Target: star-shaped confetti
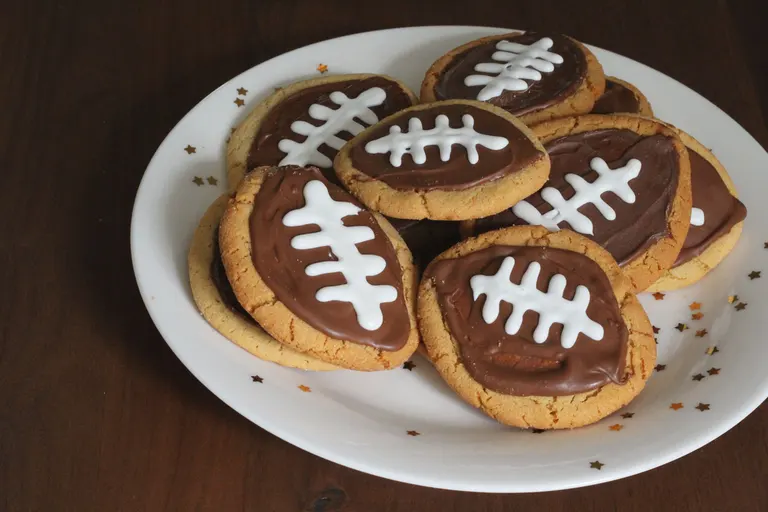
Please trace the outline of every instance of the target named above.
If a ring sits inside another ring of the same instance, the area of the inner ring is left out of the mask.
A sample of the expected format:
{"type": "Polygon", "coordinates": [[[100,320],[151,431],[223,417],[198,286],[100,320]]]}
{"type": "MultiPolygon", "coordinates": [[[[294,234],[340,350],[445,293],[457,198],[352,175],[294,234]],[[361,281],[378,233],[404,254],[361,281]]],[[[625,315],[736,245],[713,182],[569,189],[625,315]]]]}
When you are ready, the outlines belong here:
{"type": "Polygon", "coordinates": [[[703,412],[706,411],[710,410],[710,405],[708,404],[703,403],[699,403],[695,408],[703,412]]]}
{"type": "Polygon", "coordinates": [[[257,375],[253,375],[255,376],[251,376],[252,382],[261,383],[263,383],[263,378],[257,375]]]}
{"type": "Polygon", "coordinates": [[[665,370],[666,366],[667,365],[662,364],[658,364],[654,367],[655,371],[659,372],[665,370]]]}
{"type": "Polygon", "coordinates": [[[215,177],[211,176],[210,176],[206,179],[209,185],[217,185],[218,181],[215,177]]]}
{"type": "Polygon", "coordinates": [[[325,64],[321,64],[318,64],[316,70],[322,74],[326,73],[328,70],[328,66],[325,64]]]}
{"type": "Polygon", "coordinates": [[[660,332],[660,328],[656,327],[657,326],[652,326],[653,332],[654,334],[658,334],[660,332]]]}
{"type": "Polygon", "coordinates": [[[708,333],[707,329],[700,329],[702,330],[697,330],[695,336],[698,337],[703,337],[707,335],[708,333]]]}
{"type": "Polygon", "coordinates": [[[403,369],[405,369],[411,371],[416,367],[415,363],[411,361],[406,361],[403,365],[403,369]]]}
{"type": "Polygon", "coordinates": [[[665,294],[661,292],[656,292],[652,294],[655,300],[663,300],[665,296],[665,294]]]}
{"type": "Polygon", "coordinates": [[[761,271],[753,271],[748,274],[749,279],[752,280],[756,279],[761,277],[761,271]]]}
{"type": "Polygon", "coordinates": [[[692,311],[701,309],[701,303],[697,302],[692,302],[689,306],[690,310],[692,310],[692,311]]]}
{"type": "Polygon", "coordinates": [[[706,354],[709,355],[713,355],[719,352],[719,350],[716,345],[712,347],[710,347],[706,350],[706,354]]]}
{"type": "Polygon", "coordinates": [[[594,462],[590,462],[590,468],[594,469],[601,470],[602,468],[605,464],[604,464],[599,461],[592,461],[594,462]]]}
{"type": "Polygon", "coordinates": [[[626,413],[621,414],[621,418],[626,419],[631,419],[634,415],[635,413],[628,412],[626,413]]]}
{"type": "Polygon", "coordinates": [[[192,145],[187,145],[183,150],[189,154],[193,154],[196,153],[196,147],[190,146],[192,145]]]}
{"type": "Polygon", "coordinates": [[[240,95],[244,96],[247,95],[248,91],[247,89],[241,87],[237,89],[237,94],[240,95]]]}
{"type": "Polygon", "coordinates": [[[697,382],[702,380],[706,377],[702,374],[701,373],[694,375],[692,378],[692,380],[697,381],[697,382]]]}
{"type": "Polygon", "coordinates": [[[619,431],[623,429],[623,425],[621,424],[615,424],[613,425],[612,425],[608,428],[612,431],[619,431]]]}
{"type": "Polygon", "coordinates": [[[736,310],[739,311],[745,310],[748,304],[747,303],[739,302],[735,307],[736,310]]]}
{"type": "Polygon", "coordinates": [[[710,376],[717,375],[719,375],[721,369],[719,368],[711,367],[707,372],[710,376]]]}
{"type": "Polygon", "coordinates": [[[680,323],[675,326],[676,327],[674,328],[681,332],[682,332],[690,328],[685,324],[681,323],[680,323]]]}
{"type": "Polygon", "coordinates": [[[235,98],[234,103],[239,107],[237,108],[244,106],[245,103],[243,99],[239,98],[235,98]]]}
{"type": "Polygon", "coordinates": [[[730,295],[727,300],[731,304],[738,301],[739,299],[738,295],[730,295]]]}
{"type": "Polygon", "coordinates": [[[684,407],[682,403],[673,403],[670,405],[670,409],[672,409],[676,411],[684,407]]]}
{"type": "Polygon", "coordinates": [[[198,186],[202,186],[204,183],[203,179],[201,177],[195,176],[192,181],[192,182],[198,186]]]}
{"type": "Polygon", "coordinates": [[[539,434],[545,432],[545,429],[536,428],[532,428],[531,431],[534,434],[539,434]]]}
{"type": "Polygon", "coordinates": [[[299,385],[298,387],[301,391],[306,393],[311,392],[311,388],[307,386],[302,384],[303,385],[299,385]]]}
{"type": "Polygon", "coordinates": [[[412,430],[408,430],[407,433],[410,436],[415,437],[421,435],[418,431],[412,430]]]}
{"type": "Polygon", "coordinates": [[[696,312],[691,315],[692,320],[699,320],[704,316],[703,313],[699,312],[696,312]]]}

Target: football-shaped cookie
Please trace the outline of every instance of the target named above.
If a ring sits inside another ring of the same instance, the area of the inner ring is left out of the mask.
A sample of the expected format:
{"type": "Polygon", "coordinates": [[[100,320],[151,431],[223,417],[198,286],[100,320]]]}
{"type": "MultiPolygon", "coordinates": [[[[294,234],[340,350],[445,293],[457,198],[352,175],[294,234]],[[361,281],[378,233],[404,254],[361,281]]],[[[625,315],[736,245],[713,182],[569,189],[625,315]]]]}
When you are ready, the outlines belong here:
{"type": "Polygon", "coordinates": [[[653,112],[650,103],[640,90],[634,85],[615,77],[606,77],[604,92],[596,101],[591,113],[596,114],[629,113],[649,117],[653,117],[653,112]]]}
{"type": "Polygon", "coordinates": [[[318,168],[292,167],[261,167],[249,173],[241,183],[221,222],[219,239],[222,259],[230,282],[239,302],[254,319],[278,341],[294,349],[339,366],[361,370],[387,370],[405,361],[416,349],[419,339],[414,319],[415,273],[409,250],[397,232],[381,215],[367,211],[347,192],[328,181],[318,168]]]}
{"type": "Polygon", "coordinates": [[[246,172],[259,166],[298,165],[313,165],[325,170],[326,177],[335,178],[331,170],[333,158],[346,141],[367,127],[394,113],[415,103],[415,95],[398,80],[383,75],[363,74],[349,74],[329,76],[297,82],[278,90],[257,105],[232,134],[227,149],[227,161],[229,188],[233,191],[246,172]]]}
{"type": "Polygon", "coordinates": [[[595,241],[611,253],[630,279],[636,292],[644,290],[675,262],[688,232],[691,212],[691,185],[688,153],[675,131],[654,120],[625,115],[588,115],[556,120],[536,125],[533,129],[545,145],[552,163],[549,180],[542,189],[501,214],[476,221],[471,231],[477,233],[511,225],[541,225],[551,230],[570,229],[595,241]]]}
{"type": "Polygon", "coordinates": [[[364,131],[344,146],[335,159],[334,169],[345,187],[368,207],[393,218],[412,219],[458,220],[482,217],[501,211],[540,188],[548,174],[549,160],[542,146],[525,125],[504,110],[481,102],[462,100],[418,105],[394,114],[364,131]]]}
{"type": "Polygon", "coordinates": [[[604,74],[600,63],[584,45],[565,35],[528,32],[517,32],[481,38],[454,49],[436,61],[425,74],[420,93],[421,101],[425,103],[441,100],[468,99],[488,102],[513,114],[529,125],[549,119],[589,112],[604,89],[604,74]]]}

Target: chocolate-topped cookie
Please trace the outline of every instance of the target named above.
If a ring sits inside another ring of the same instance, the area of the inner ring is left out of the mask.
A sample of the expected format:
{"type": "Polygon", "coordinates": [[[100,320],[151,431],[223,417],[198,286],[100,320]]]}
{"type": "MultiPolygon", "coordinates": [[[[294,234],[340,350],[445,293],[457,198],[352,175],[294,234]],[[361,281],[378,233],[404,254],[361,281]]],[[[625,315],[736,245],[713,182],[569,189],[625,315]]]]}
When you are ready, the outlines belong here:
{"type": "Polygon", "coordinates": [[[530,32],[516,32],[486,37],[470,42],[451,51],[432,64],[423,81],[420,94],[422,102],[456,99],[469,99],[487,102],[504,109],[516,116],[529,125],[553,118],[589,112],[604,89],[604,76],[602,68],[594,56],[584,45],[565,35],[530,32]]]}
{"type": "Polygon", "coordinates": [[[605,89],[603,93],[596,101],[591,113],[596,114],[602,114],[625,113],[636,114],[648,117],[653,117],[653,112],[650,104],[647,99],[638,88],[628,82],[622,80],[615,77],[607,76],[605,79],[605,89]]]}
{"type": "Polygon", "coordinates": [[[592,239],[611,253],[630,279],[635,291],[643,291],[672,265],[680,252],[688,230],[691,210],[690,166],[687,151],[675,132],[660,122],[628,115],[587,115],[556,120],[534,126],[533,130],[544,144],[550,156],[551,170],[549,180],[541,190],[502,213],[475,221],[463,228],[471,233],[479,233],[511,225],[542,225],[553,231],[568,228],[592,239]]]}
{"type": "Polygon", "coordinates": [[[593,423],[627,404],[642,390],[655,362],[655,345],[649,320],[631,289],[630,283],[608,252],[590,240],[570,231],[550,232],[543,227],[529,226],[497,230],[463,241],[436,258],[426,270],[419,289],[418,306],[419,327],[430,358],[447,383],[464,399],[504,424],[530,428],[571,428],[593,423]]]}
{"type": "Polygon", "coordinates": [[[194,300],[203,317],[223,336],[252,354],[262,359],[286,366],[310,370],[332,370],[338,367],[282,345],[263,330],[238,302],[226,276],[220,254],[218,240],[218,228],[220,219],[227,207],[228,196],[222,194],[208,209],[202,218],[191,243],[188,256],[189,279],[194,300]]]}
{"type": "Polygon", "coordinates": [[[396,231],[381,215],[367,211],[343,189],[329,182],[317,167],[258,167],[244,178],[222,219],[219,238],[223,263],[237,299],[254,319],[279,342],[335,365],[358,370],[380,370],[392,368],[406,360],[415,350],[419,340],[414,318],[415,274],[410,252],[396,231]]]}
{"type": "Polygon", "coordinates": [[[692,204],[691,225],[680,252],[672,267],[649,287],[649,291],[663,291],[677,289],[692,284],[700,279],[719,264],[731,251],[739,239],[747,212],[743,203],[738,199],[734,185],[725,168],[711,152],[694,138],[681,130],[671,127],[676,131],[687,149],[691,168],[692,204]]]}
{"type": "Polygon", "coordinates": [[[331,169],[333,158],[344,143],[365,128],[398,111],[410,106],[416,102],[415,96],[404,84],[388,76],[369,74],[349,74],[329,76],[297,82],[276,91],[257,105],[232,134],[227,149],[227,162],[229,189],[234,190],[246,172],[259,166],[312,165],[324,169],[326,177],[336,181],[331,169]]]}
{"type": "Polygon", "coordinates": [[[419,105],[401,111],[362,132],[344,146],[335,159],[334,168],[339,178],[348,190],[367,206],[390,217],[408,219],[459,220],[486,216],[503,210],[539,188],[545,182],[549,168],[549,160],[542,146],[525,125],[504,110],[482,102],[459,100],[419,105]]]}

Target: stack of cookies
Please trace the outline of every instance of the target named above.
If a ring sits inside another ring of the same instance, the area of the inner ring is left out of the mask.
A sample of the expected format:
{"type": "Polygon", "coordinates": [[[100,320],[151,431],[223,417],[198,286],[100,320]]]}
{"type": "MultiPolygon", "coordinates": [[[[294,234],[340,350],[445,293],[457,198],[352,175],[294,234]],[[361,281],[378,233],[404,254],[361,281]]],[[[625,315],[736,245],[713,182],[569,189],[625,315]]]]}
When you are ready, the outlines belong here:
{"type": "Polygon", "coordinates": [[[672,290],[695,282],[719,263],[736,244],[746,213],[722,164],[694,138],[654,117],[648,100],[632,84],[604,75],[600,63],[586,47],[569,37],[525,32],[473,40],[441,57],[427,70],[418,99],[403,83],[384,75],[340,75],[299,82],[279,90],[258,105],[233,133],[227,152],[229,191],[210,206],[195,234],[189,254],[190,280],[195,301],[204,317],[226,337],[262,359],[305,370],[388,370],[405,362],[422,343],[431,362],[459,396],[504,424],[528,428],[572,428],[595,422],[627,404],[642,390],[655,363],[656,351],[651,325],[635,294],[647,290],[672,290]]]}

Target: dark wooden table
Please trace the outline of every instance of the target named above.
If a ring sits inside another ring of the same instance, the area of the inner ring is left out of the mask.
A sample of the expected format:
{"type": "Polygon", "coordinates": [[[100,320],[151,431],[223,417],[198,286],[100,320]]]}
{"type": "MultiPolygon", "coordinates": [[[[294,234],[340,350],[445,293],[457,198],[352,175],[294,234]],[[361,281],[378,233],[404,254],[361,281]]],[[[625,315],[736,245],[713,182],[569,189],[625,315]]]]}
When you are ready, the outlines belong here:
{"type": "Polygon", "coordinates": [[[128,232],[133,198],[145,166],[168,130],[202,97],[235,74],[282,52],[335,36],[402,25],[453,24],[501,25],[563,32],[647,64],[694,88],[740,122],[764,147],[768,147],[768,56],[761,0],[669,2],[665,0],[586,2],[472,0],[467,2],[389,0],[377,3],[308,0],[251,2],[227,0],[213,2],[165,1],[0,2],[0,212],[3,225],[0,318],[0,511],[112,511],[199,510],[222,511],[432,511],[615,510],[768,511],[768,408],[765,404],[734,429],[711,444],[671,464],[628,479],[590,488],[536,495],[483,495],[435,490],[393,482],[346,469],[299,450],[249,423],[208,392],[175,358],[154,327],[137,293],[130,262],[128,232]]]}

